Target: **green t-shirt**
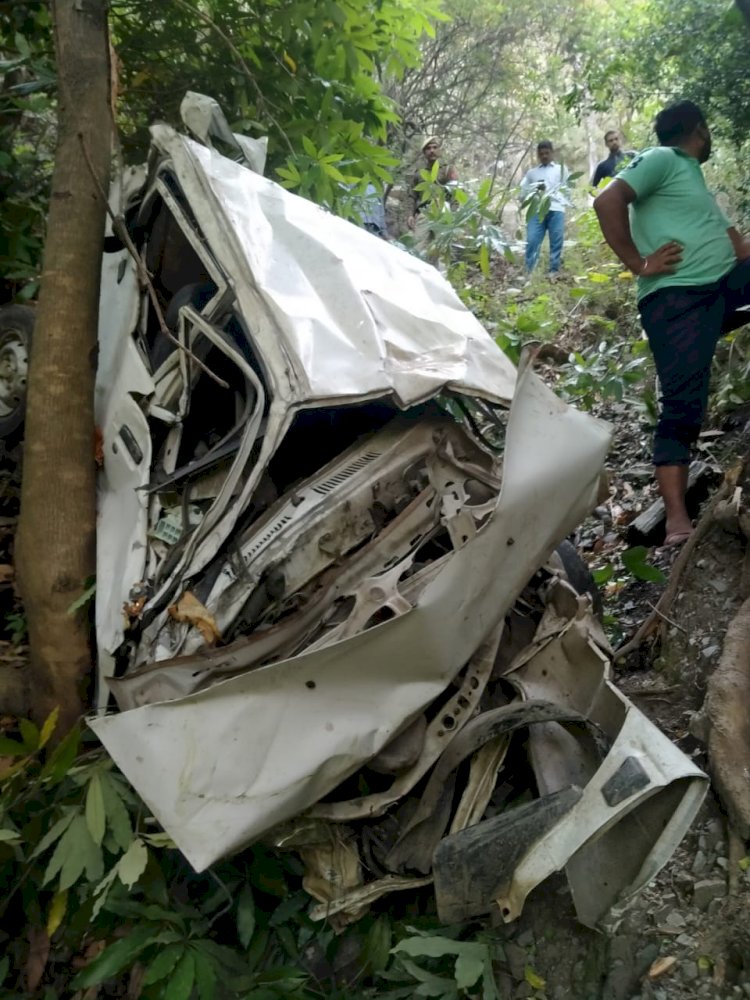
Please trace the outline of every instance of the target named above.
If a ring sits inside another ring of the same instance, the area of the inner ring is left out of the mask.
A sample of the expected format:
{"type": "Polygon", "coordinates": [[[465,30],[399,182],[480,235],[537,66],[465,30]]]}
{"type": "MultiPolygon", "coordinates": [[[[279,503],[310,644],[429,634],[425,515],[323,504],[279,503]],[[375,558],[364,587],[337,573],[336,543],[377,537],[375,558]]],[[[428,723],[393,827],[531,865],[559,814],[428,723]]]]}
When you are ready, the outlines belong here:
{"type": "Polygon", "coordinates": [[[720,279],[736,264],[735,252],[727,231],[731,224],[717,205],[714,197],[708,189],[698,160],[675,147],[660,147],[645,149],[618,174],[618,178],[628,184],[637,195],[630,207],[630,223],[633,240],[640,254],[645,257],[669,241],[677,241],[684,247],[682,259],[673,274],[638,277],[638,299],[662,287],[704,285],[720,279]]]}

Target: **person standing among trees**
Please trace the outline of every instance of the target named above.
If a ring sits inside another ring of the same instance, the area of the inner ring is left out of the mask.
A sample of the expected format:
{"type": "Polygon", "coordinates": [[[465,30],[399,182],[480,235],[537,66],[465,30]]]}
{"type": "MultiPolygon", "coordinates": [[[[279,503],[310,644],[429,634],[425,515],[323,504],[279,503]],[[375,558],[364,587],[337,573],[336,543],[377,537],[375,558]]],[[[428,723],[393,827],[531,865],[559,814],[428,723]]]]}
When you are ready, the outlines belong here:
{"type": "Polygon", "coordinates": [[[591,186],[596,188],[603,179],[615,177],[619,169],[623,168],[626,161],[632,159],[637,154],[633,150],[623,151],[621,147],[622,141],[620,133],[616,130],[609,129],[604,136],[604,140],[609,152],[609,156],[598,163],[591,181],[591,186]]]}
{"type": "MultiPolygon", "coordinates": [[[[410,207],[410,213],[407,219],[408,228],[414,232],[416,246],[421,249],[425,249],[431,237],[428,220],[420,216],[424,209],[428,207],[430,203],[429,195],[419,189],[425,183],[419,169],[413,176],[409,195],[410,207]]],[[[439,158],[441,146],[439,137],[432,135],[425,140],[421,147],[421,152],[424,158],[424,165],[421,170],[433,171],[434,164],[438,162],[437,183],[448,189],[449,183],[458,181],[458,172],[452,164],[440,165],[439,158]]]]}
{"type": "Polygon", "coordinates": [[[685,503],[691,448],[698,437],[707,405],[710,369],[715,348],[721,335],[744,324],[747,315],[735,311],[750,302],[750,239],[741,236],[724,215],[707,187],[701,167],[711,154],[711,135],[700,107],[689,101],[681,101],[664,108],[655,118],[655,129],[660,145],[641,152],[593,202],[605,239],[626,267],[638,277],[638,310],[653,353],[661,389],[661,410],[655,434],[653,462],[666,513],[666,545],[682,544],[694,530],[685,503]]]}
{"type": "Polygon", "coordinates": [[[385,210],[383,200],[376,186],[371,182],[368,184],[360,203],[361,213],[361,225],[369,232],[383,239],[388,239],[388,235],[385,210]]]}
{"type": "Polygon", "coordinates": [[[548,210],[542,216],[537,210],[527,222],[527,240],[525,256],[526,269],[530,273],[537,264],[545,234],[548,234],[550,251],[549,274],[556,274],[560,270],[564,237],[565,211],[569,204],[565,189],[569,176],[569,170],[553,160],[554,149],[551,140],[541,140],[537,146],[538,166],[527,171],[521,182],[521,200],[524,205],[535,193],[549,198],[548,210]]]}

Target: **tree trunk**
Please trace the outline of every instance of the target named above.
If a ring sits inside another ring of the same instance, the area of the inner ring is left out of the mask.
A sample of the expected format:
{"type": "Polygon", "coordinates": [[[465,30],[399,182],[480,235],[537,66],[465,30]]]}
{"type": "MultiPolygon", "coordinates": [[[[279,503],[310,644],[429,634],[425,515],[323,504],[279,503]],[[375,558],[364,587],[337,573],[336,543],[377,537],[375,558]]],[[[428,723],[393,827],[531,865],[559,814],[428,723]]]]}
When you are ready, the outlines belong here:
{"type": "Polygon", "coordinates": [[[748,716],[748,700],[750,696],[750,599],[746,599],[727,629],[719,664],[709,680],[704,708],[710,724],[708,746],[710,769],[714,785],[725,807],[732,827],[743,840],[750,838],[750,722],[748,716]]]}
{"type": "Polygon", "coordinates": [[[735,0],[736,5],[741,12],[745,18],[749,27],[750,27],[750,0],[735,0]]]}
{"type": "Polygon", "coordinates": [[[55,707],[60,706],[59,736],[75,723],[84,708],[91,665],[90,636],[86,611],[70,615],[69,609],[95,571],[94,390],[99,288],[105,209],[92,175],[92,170],[104,190],[108,189],[112,126],[109,99],[110,84],[106,0],[53,0],[58,81],[58,136],[40,293],[30,367],[20,521],[17,542],[17,571],[29,629],[30,650],[29,685],[32,717],[43,721],[55,707]]]}

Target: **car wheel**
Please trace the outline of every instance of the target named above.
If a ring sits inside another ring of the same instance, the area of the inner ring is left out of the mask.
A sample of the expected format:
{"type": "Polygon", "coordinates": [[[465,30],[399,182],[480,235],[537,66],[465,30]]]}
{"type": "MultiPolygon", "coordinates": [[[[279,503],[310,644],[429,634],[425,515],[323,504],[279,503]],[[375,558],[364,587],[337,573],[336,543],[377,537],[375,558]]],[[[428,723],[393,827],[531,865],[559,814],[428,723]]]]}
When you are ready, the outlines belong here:
{"type": "Polygon", "coordinates": [[[34,310],[27,306],[9,305],[0,308],[0,438],[7,438],[22,426],[25,416],[28,367],[34,319],[34,310]]]}

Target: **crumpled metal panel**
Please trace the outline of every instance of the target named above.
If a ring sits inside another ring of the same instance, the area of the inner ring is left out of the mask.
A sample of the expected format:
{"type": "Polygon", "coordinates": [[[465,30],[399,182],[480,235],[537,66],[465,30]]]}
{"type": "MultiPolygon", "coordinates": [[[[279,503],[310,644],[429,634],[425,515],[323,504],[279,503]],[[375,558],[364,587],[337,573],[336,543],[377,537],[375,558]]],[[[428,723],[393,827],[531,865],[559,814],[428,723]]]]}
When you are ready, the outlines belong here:
{"type": "Polygon", "coordinates": [[[555,544],[575,526],[596,501],[600,471],[609,441],[609,427],[563,404],[528,368],[520,376],[509,419],[502,490],[494,512],[471,539],[453,554],[420,595],[416,607],[394,619],[329,646],[245,673],[190,696],[92,720],[91,725],[114,759],[197,870],[201,870],[220,857],[251,842],[273,826],[314,804],[374,755],[436,698],[501,620],[518,593],[555,544]]]}
{"type": "Polygon", "coordinates": [[[252,318],[253,338],[275,381],[274,392],[291,402],[359,399],[392,393],[403,408],[432,396],[443,387],[501,402],[511,399],[516,375],[514,367],[436,269],[383,240],[289,192],[272,181],[179,134],[165,124],[152,127],[153,145],[171,161],[172,167],[220,267],[231,277],[242,315],[252,318]]]}
{"type": "MultiPolygon", "coordinates": [[[[530,846],[498,894],[497,903],[506,922],[516,918],[530,889],[564,865],[580,921],[594,927],[610,910],[642,889],[669,859],[696,815],[708,789],[708,777],[609,681],[610,663],[600,644],[600,626],[581,601],[577,613],[560,627],[555,603],[564,604],[554,592],[538,632],[542,638],[532,656],[522,655],[507,676],[526,699],[547,698],[565,709],[579,711],[612,742],[603,762],[591,754],[582,743],[555,723],[531,728],[529,738],[530,755],[541,794],[553,794],[572,786],[582,786],[581,799],[537,842],[530,846]]],[[[558,583],[556,589],[575,599],[564,583],[558,583]]]]}
{"type": "Polygon", "coordinates": [[[98,523],[117,526],[117,530],[99,532],[97,543],[98,552],[96,617],[98,642],[101,650],[113,650],[122,640],[121,609],[129,588],[143,578],[146,556],[147,499],[142,489],[149,481],[151,458],[151,438],[147,421],[137,399],[150,396],[154,390],[154,383],[131,335],[137,320],[139,301],[135,264],[126,252],[104,255],[100,309],[100,328],[106,327],[111,335],[100,341],[95,403],[96,425],[103,430],[104,462],[98,481],[98,523]]]}

